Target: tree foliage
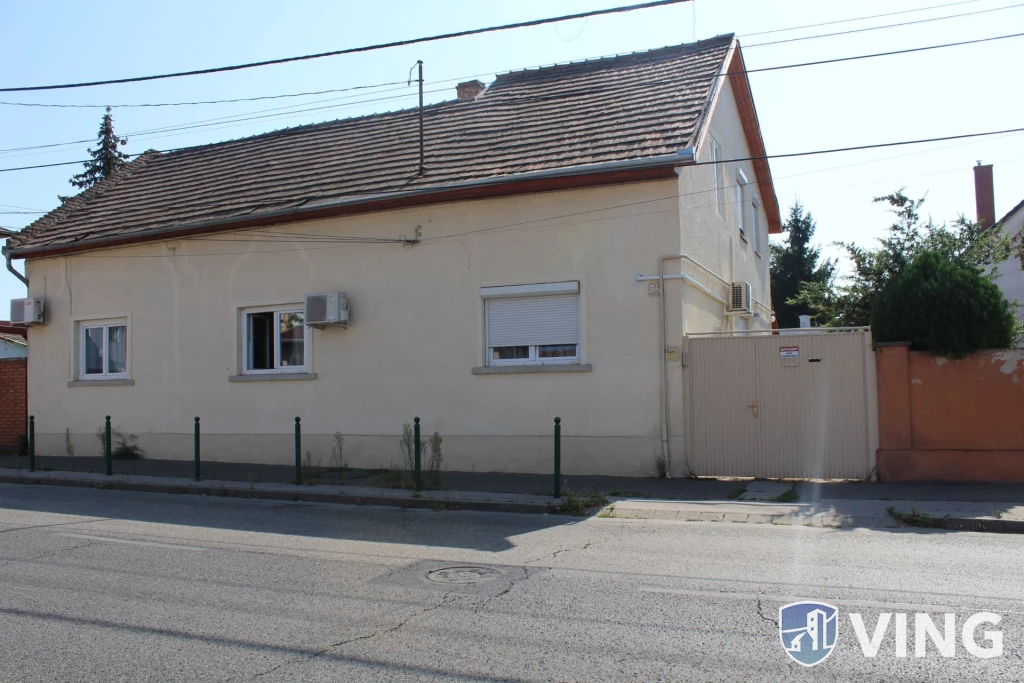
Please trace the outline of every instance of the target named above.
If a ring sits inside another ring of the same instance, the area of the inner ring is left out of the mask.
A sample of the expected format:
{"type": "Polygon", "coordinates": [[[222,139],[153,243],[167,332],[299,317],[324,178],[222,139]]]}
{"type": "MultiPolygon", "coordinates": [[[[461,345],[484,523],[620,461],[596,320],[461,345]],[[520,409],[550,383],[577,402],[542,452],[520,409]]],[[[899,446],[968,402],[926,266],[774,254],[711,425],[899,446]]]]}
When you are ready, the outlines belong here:
{"type": "Polygon", "coordinates": [[[827,284],[832,280],[835,266],[831,259],[820,263],[820,249],[810,245],[816,229],[816,222],[798,201],[790,209],[789,217],[782,227],[787,236],[784,245],[770,244],[770,268],[772,304],[779,326],[783,328],[798,327],[800,315],[814,315],[810,307],[806,302],[791,302],[800,292],[804,284],[827,284]]]}
{"type": "Polygon", "coordinates": [[[871,320],[875,341],[910,341],[913,347],[943,355],[959,357],[980,349],[1009,347],[1014,341],[1016,323],[1012,308],[996,284],[976,268],[955,263],[947,255],[935,250],[927,250],[919,253],[910,264],[875,297],[871,320]]]}
{"type": "Polygon", "coordinates": [[[1009,257],[1013,249],[1011,242],[997,230],[984,230],[980,225],[961,216],[949,225],[934,223],[931,218],[922,221],[920,211],[925,199],[909,199],[901,189],[891,194],[876,198],[874,202],[887,203],[896,219],[877,247],[868,248],[845,242],[838,243],[845,251],[854,268],[849,276],[831,278],[828,282],[813,282],[803,285],[799,294],[790,301],[795,305],[806,305],[821,324],[836,326],[864,326],[870,323],[876,297],[889,283],[894,281],[922,252],[935,251],[954,265],[988,276],[993,275],[995,266],[1009,257]]]}
{"type": "MultiPolygon", "coordinates": [[[[85,190],[111,175],[127,163],[129,159],[128,155],[123,152],[118,148],[128,143],[126,138],[119,138],[114,131],[111,108],[107,107],[101,123],[97,138],[97,147],[88,150],[91,159],[82,163],[85,170],[69,179],[69,183],[80,190],[85,190]]],[[[68,197],[60,197],[61,201],[65,201],[68,197]]]]}

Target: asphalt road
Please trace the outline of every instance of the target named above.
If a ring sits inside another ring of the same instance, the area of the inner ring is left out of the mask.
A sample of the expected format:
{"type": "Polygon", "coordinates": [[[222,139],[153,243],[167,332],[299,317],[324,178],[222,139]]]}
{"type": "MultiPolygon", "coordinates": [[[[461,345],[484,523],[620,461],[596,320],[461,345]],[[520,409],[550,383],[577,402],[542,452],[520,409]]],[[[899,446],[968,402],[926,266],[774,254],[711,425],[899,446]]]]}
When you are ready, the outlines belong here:
{"type": "Polygon", "coordinates": [[[916,681],[1019,680],[1024,677],[1024,537],[918,530],[852,530],[386,509],[58,488],[0,485],[0,681],[381,681],[458,680],[619,681],[911,680],[916,681]],[[828,660],[809,670],[789,660],[779,641],[778,608],[797,599],[820,599],[840,609],[839,642],[828,660]],[[851,627],[850,612],[860,613],[871,632],[881,612],[910,613],[909,657],[896,657],[894,634],[887,631],[876,658],[865,657],[851,627]],[[1003,633],[1003,656],[982,660],[971,655],[960,641],[960,626],[979,610],[1001,614],[1001,623],[980,628],[1003,633]],[[942,612],[956,613],[955,657],[943,658],[929,642],[926,657],[915,658],[914,613],[924,611],[942,627],[942,612]]]}

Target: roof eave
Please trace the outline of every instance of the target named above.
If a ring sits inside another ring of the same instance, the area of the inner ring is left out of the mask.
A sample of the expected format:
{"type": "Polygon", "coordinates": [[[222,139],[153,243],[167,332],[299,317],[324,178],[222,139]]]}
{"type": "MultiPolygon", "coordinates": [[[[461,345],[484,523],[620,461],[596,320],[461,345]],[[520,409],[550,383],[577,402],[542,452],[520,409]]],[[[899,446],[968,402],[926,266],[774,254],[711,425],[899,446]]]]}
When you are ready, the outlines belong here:
{"type": "Polygon", "coordinates": [[[191,223],[136,232],[129,235],[113,235],[70,243],[21,248],[9,248],[11,258],[25,258],[47,256],[224,231],[242,226],[269,225],[330,217],[336,215],[374,211],[475,198],[481,198],[640,181],[658,177],[649,172],[664,170],[664,176],[669,177],[676,167],[694,164],[695,154],[693,148],[682,148],[675,154],[565,168],[553,169],[474,180],[397,192],[384,193],[260,213],[191,223]],[[473,191],[480,191],[476,197],[458,196],[473,191]],[[563,182],[579,178],[580,183],[563,182]]]}

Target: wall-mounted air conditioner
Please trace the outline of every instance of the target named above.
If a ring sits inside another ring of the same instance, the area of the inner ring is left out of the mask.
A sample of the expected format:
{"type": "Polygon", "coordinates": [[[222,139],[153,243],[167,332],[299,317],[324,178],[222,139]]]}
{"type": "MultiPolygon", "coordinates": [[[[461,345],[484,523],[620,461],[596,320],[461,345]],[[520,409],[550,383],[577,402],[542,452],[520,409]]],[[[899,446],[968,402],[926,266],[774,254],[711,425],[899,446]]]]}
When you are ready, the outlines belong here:
{"type": "Polygon", "coordinates": [[[735,313],[752,315],[751,294],[751,285],[746,282],[734,282],[731,284],[729,302],[727,307],[728,313],[735,313]]]}
{"type": "Polygon", "coordinates": [[[45,323],[45,316],[44,303],[42,298],[36,297],[34,298],[16,299],[11,301],[10,313],[10,319],[13,324],[35,325],[45,323]]]}
{"type": "Polygon", "coordinates": [[[332,326],[346,328],[349,321],[349,305],[346,296],[340,292],[308,294],[305,299],[305,325],[321,329],[332,326]]]}

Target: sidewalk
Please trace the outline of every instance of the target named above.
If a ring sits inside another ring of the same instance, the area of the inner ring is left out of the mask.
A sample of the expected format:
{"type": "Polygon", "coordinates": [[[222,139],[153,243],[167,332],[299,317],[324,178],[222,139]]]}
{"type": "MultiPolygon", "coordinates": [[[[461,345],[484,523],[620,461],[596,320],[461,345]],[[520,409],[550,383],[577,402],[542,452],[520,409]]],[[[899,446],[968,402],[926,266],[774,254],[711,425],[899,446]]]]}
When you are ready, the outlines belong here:
{"type": "Polygon", "coordinates": [[[97,472],[39,471],[30,473],[26,469],[0,468],[0,483],[56,485],[120,490],[397,507],[555,514],[590,514],[601,518],[648,519],[681,522],[711,522],[847,528],[891,529],[908,526],[1024,534],[1024,485],[954,485],[791,482],[696,479],[669,480],[601,477],[565,477],[563,498],[556,499],[550,496],[551,478],[534,475],[444,473],[442,484],[446,487],[454,482],[477,484],[490,490],[463,488],[415,492],[408,489],[364,485],[375,480],[375,473],[360,473],[355,483],[298,485],[271,481],[193,480],[187,477],[116,473],[111,478],[97,472]]]}

